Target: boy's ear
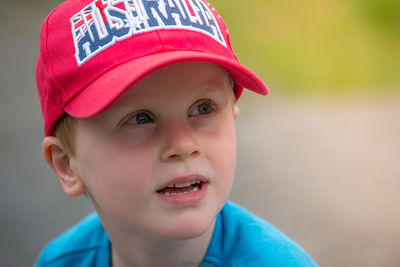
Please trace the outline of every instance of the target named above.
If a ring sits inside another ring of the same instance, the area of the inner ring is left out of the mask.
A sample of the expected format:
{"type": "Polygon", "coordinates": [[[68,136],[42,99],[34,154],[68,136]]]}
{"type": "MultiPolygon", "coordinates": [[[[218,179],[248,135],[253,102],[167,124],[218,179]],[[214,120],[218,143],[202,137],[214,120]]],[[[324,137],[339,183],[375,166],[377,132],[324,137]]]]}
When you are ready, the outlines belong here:
{"type": "Polygon", "coordinates": [[[42,145],[42,152],[45,159],[57,177],[63,189],[66,194],[72,197],[79,196],[85,192],[85,186],[74,167],[71,160],[71,156],[67,152],[64,147],[60,140],[56,137],[53,136],[49,136],[44,138],[42,145]]]}
{"type": "Polygon", "coordinates": [[[234,119],[236,120],[236,119],[239,114],[240,110],[238,106],[236,105],[234,105],[233,110],[234,119]]]}

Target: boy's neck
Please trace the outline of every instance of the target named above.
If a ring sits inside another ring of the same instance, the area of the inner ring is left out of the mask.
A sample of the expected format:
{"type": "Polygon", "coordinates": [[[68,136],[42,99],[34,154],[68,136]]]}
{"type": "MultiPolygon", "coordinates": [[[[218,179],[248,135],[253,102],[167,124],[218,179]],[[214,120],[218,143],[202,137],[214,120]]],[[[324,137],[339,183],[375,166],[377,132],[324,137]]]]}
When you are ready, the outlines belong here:
{"type": "Polygon", "coordinates": [[[114,267],[137,266],[183,266],[187,267],[194,266],[199,266],[205,255],[214,230],[215,219],[205,233],[192,239],[182,240],[164,240],[152,238],[144,235],[137,235],[135,234],[127,235],[127,233],[116,232],[108,233],[112,244],[111,249],[111,266],[114,267]]]}

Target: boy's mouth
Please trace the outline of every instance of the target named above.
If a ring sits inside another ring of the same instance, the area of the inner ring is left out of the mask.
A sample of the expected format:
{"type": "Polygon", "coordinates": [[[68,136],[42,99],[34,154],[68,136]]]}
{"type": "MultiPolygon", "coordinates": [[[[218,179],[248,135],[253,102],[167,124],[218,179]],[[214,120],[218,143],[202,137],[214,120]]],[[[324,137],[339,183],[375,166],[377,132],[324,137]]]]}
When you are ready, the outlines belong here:
{"type": "Polygon", "coordinates": [[[159,187],[156,191],[157,194],[162,200],[175,205],[193,205],[200,202],[207,194],[209,182],[206,178],[200,175],[191,175],[189,176],[181,177],[174,179],[159,187]]]}
{"type": "Polygon", "coordinates": [[[200,190],[201,190],[203,182],[199,180],[195,180],[193,181],[173,184],[165,187],[160,190],[157,190],[157,193],[164,195],[169,195],[186,194],[192,192],[196,192],[200,190]]]}

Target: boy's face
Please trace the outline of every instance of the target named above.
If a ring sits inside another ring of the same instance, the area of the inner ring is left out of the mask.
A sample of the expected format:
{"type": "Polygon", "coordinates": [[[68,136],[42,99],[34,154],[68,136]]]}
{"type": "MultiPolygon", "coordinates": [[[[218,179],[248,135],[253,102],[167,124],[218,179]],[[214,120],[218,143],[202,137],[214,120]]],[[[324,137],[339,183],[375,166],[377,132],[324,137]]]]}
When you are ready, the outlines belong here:
{"type": "Polygon", "coordinates": [[[148,76],[135,85],[107,110],[95,117],[78,121],[76,138],[75,155],[72,159],[72,165],[79,178],[85,185],[106,228],[113,230],[119,229],[138,230],[171,239],[182,239],[194,237],[206,231],[226,201],[231,189],[236,161],[236,142],[234,122],[238,112],[233,100],[231,84],[226,71],[216,65],[205,63],[182,63],[166,67],[148,76]],[[177,188],[171,188],[178,184],[177,188]]]}

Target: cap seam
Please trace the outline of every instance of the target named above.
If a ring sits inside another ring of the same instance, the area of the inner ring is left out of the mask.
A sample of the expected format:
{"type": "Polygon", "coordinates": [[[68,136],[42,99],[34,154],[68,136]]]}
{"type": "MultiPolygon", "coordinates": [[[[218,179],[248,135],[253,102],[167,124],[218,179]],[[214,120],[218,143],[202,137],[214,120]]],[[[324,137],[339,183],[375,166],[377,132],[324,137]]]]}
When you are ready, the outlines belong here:
{"type": "MultiPolygon", "coordinates": [[[[221,23],[226,32],[224,33],[221,32],[222,35],[226,35],[226,40],[225,40],[227,43],[227,47],[230,47],[231,49],[232,45],[230,35],[228,28],[226,24],[219,14],[219,13],[210,2],[207,1],[212,8],[214,10],[211,12],[217,13],[212,15],[216,15],[219,19],[218,18],[218,23],[221,23]]],[[[238,61],[238,59],[234,52],[232,53],[235,59],[238,61]]],[[[233,47],[231,50],[233,51],[233,47]]]]}
{"type": "Polygon", "coordinates": [[[159,31],[156,31],[157,36],[160,44],[161,44],[162,48],[163,52],[165,48],[165,45],[162,41],[162,39],[160,35],[159,31]]]}
{"type": "Polygon", "coordinates": [[[50,20],[52,16],[56,11],[59,7],[58,6],[50,13],[46,22],[46,56],[48,59],[50,66],[50,72],[55,84],[61,89],[62,93],[62,99],[64,103],[65,94],[65,90],[64,89],[57,80],[55,75],[54,73],[53,64],[51,58],[49,54],[48,47],[49,26],[50,20]]]}

